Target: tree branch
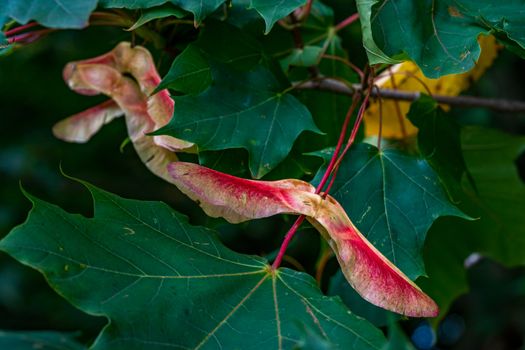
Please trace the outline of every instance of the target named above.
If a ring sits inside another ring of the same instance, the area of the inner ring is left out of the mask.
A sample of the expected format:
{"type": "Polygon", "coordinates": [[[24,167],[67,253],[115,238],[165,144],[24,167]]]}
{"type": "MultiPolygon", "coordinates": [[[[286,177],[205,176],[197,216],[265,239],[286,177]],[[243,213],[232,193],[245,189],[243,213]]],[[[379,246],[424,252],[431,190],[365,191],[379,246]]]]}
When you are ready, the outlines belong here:
{"type": "MultiPolygon", "coordinates": [[[[525,101],[510,100],[502,99],[486,98],[470,96],[455,96],[433,95],[431,96],[439,103],[460,107],[478,107],[487,108],[499,111],[510,112],[525,112],[525,101]]],[[[362,87],[359,83],[349,86],[338,80],[330,78],[324,78],[319,80],[295,83],[293,85],[295,89],[314,89],[332,92],[351,96],[357,91],[362,91],[362,87]]],[[[412,101],[417,100],[422,93],[418,92],[388,89],[373,89],[372,96],[376,97],[380,95],[382,99],[389,99],[407,101],[412,101]]]]}

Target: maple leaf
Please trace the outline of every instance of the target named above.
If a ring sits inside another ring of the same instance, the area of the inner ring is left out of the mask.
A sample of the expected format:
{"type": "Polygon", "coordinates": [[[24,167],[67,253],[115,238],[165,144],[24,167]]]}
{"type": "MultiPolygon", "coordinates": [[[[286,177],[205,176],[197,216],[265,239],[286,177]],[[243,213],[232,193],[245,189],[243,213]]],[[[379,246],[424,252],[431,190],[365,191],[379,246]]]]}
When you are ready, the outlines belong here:
{"type": "Polygon", "coordinates": [[[168,167],[174,183],[180,190],[194,200],[198,201],[205,212],[212,217],[222,217],[231,222],[236,223],[247,220],[261,218],[283,213],[303,215],[319,230],[335,252],[345,277],[356,291],[366,300],[376,305],[395,312],[414,317],[429,317],[438,315],[438,308],[434,301],[423,292],[395,266],[378,251],[359,231],[353,224],[339,203],[331,196],[323,197],[315,192],[315,188],[307,182],[293,179],[274,181],[262,181],[242,179],[195,164],[182,162],[170,163],[168,167]]]}
{"type": "Polygon", "coordinates": [[[63,75],[70,88],[80,94],[89,95],[103,94],[108,96],[112,99],[61,121],[54,126],[53,131],[56,137],[69,142],[86,142],[104,125],[121,115],[125,116],[129,137],[141,159],[152,172],[165,180],[171,181],[166,169],[167,164],[177,160],[176,154],[171,151],[189,150],[193,147],[192,143],[168,136],[147,136],[147,134],[167,124],[173,113],[174,103],[166,90],[161,91],[154,95],[150,96],[160,82],[160,77],[157,72],[151,54],[145,48],[138,46],[132,47],[130,43],[122,42],[109,52],[100,56],[85,60],[68,63],[64,69],[63,75]],[[126,74],[131,75],[134,79],[128,78],[126,74]]]}
{"type": "MultiPolygon", "coordinates": [[[[477,81],[492,64],[497,55],[499,47],[494,36],[479,36],[479,41],[482,51],[480,56],[474,68],[468,72],[459,74],[452,74],[433,79],[425,77],[420,68],[413,61],[407,61],[393,66],[378,76],[375,83],[380,88],[396,89],[408,91],[419,91],[430,95],[435,94],[450,96],[456,96],[469,87],[472,82],[477,81]]],[[[400,139],[417,134],[418,130],[406,117],[412,102],[405,101],[383,100],[381,104],[383,119],[382,137],[400,139]]],[[[376,100],[370,104],[365,114],[365,136],[377,136],[379,131],[379,101],[376,100]]],[[[448,106],[441,106],[446,110],[448,106]]]]}

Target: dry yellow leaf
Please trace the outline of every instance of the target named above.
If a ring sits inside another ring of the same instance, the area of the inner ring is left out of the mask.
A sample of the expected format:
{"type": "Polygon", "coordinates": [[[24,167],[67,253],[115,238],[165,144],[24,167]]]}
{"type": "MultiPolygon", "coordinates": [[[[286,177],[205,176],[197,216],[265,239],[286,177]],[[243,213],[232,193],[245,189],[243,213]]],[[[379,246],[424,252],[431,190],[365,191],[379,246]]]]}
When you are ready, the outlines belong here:
{"type": "MultiPolygon", "coordinates": [[[[437,79],[426,78],[414,62],[408,61],[396,65],[385,71],[377,77],[376,83],[380,88],[395,89],[406,91],[418,91],[428,94],[455,96],[468,88],[471,83],[479,79],[496,58],[499,46],[493,36],[480,36],[478,40],[481,48],[481,54],[474,68],[468,72],[444,76],[437,79]]],[[[399,139],[416,134],[418,130],[406,117],[410,107],[410,102],[389,100],[382,100],[383,122],[382,137],[399,139]]],[[[379,129],[379,103],[376,99],[370,105],[365,114],[365,136],[377,136],[379,129]]],[[[449,106],[442,106],[446,109],[449,106]]]]}

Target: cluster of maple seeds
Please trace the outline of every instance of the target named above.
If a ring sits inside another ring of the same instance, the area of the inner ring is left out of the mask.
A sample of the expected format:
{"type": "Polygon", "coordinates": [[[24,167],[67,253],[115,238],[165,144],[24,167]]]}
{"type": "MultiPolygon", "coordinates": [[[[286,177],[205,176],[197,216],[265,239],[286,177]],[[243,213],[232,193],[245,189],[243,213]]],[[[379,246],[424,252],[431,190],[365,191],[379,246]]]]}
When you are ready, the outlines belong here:
{"type": "Polygon", "coordinates": [[[288,244],[305,218],[316,227],[334,250],[343,272],[352,287],[365,299],[388,310],[414,317],[432,317],[438,314],[437,305],[371,244],[365,238],[354,225],[338,202],[328,194],[341,160],[354,141],[365,112],[372,88],[371,74],[367,71],[368,86],[364,98],[356,93],[345,118],[336,148],[326,171],[317,188],[301,180],[289,179],[277,181],[258,181],[239,178],[192,163],[179,162],[174,151],[195,151],[192,143],[165,136],[148,136],[148,134],[167,124],[173,113],[174,103],[165,89],[152,95],[160,81],[150,53],[143,47],[133,47],[128,43],[121,43],[109,53],[90,59],[69,63],[64,70],[64,78],[71,88],[81,94],[91,95],[100,93],[109,96],[111,100],[68,118],[56,124],[53,130],[57,137],[70,142],[86,142],[105,124],[121,115],[125,116],[129,137],[141,159],[153,173],[175,185],[192,199],[197,200],[208,215],[223,218],[234,223],[285,213],[300,215],[286,236],[272,268],[277,271],[288,244]],[[348,125],[360,102],[358,115],[344,148],[348,125]],[[124,75],[131,74],[135,81],[124,75]]]}

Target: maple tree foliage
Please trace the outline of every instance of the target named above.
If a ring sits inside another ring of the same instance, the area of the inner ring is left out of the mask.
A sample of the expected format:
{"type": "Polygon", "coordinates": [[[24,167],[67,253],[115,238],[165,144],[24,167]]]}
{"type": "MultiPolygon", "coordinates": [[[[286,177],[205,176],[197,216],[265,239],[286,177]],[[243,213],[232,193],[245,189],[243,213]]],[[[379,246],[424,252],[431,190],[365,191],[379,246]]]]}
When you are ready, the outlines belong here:
{"type": "Polygon", "coordinates": [[[438,258],[426,259],[448,244],[434,233],[426,243],[427,233],[437,229],[456,233],[462,247],[452,255],[455,270],[470,253],[484,254],[509,265],[524,265],[525,234],[518,229],[521,209],[525,209],[522,182],[518,179],[513,161],[523,149],[525,140],[488,129],[470,127],[453,116],[453,106],[463,104],[524,111],[521,103],[460,96],[490,68],[501,49],[525,58],[524,17],[514,13],[524,4],[517,0],[501,6],[489,0],[420,2],[372,0],[340,5],[318,1],[286,1],[83,0],[69,3],[9,0],[0,5],[0,56],[14,56],[64,30],[84,31],[98,26],[126,28],[126,39],[111,38],[113,48],[66,63],[62,75],[65,85],[78,95],[103,95],[107,100],[49,125],[55,138],[87,148],[104,126],[124,118],[128,140],[146,169],[200,205],[197,217],[209,227],[200,226],[162,202],[126,199],[64,174],[87,188],[93,197],[94,217],[71,214],[22,190],[33,206],[26,220],[0,241],[0,249],[22,263],[40,271],[56,292],[86,314],[103,316],[109,321],[91,343],[60,332],[0,332],[0,342],[14,349],[43,344],[44,348],[91,349],[215,348],[270,349],[381,349],[399,343],[411,347],[392,314],[440,321],[465,287],[464,273],[452,277],[446,295],[440,291],[444,284],[438,258]],[[242,222],[258,223],[271,216],[289,228],[283,236],[276,227],[268,229],[280,244],[256,257],[231,250],[217,236],[217,228],[243,227],[242,222]],[[309,228],[317,230],[319,242],[313,271],[296,271],[284,266],[305,270],[289,250],[309,228]],[[354,290],[361,297],[351,302],[327,295],[325,281],[341,290],[354,290]],[[340,272],[330,275],[325,265],[333,256],[340,272]],[[492,145],[502,145],[505,156],[497,157],[492,145]],[[413,19],[419,16],[427,17],[430,28],[413,19]],[[388,340],[379,328],[388,324],[388,340]],[[490,181],[504,182],[496,191],[490,181]],[[346,12],[335,16],[333,6],[346,12]],[[509,231],[516,245],[509,244],[509,231]],[[478,241],[469,239],[477,231],[478,241]],[[510,204],[513,211],[501,211],[510,204]]]}

